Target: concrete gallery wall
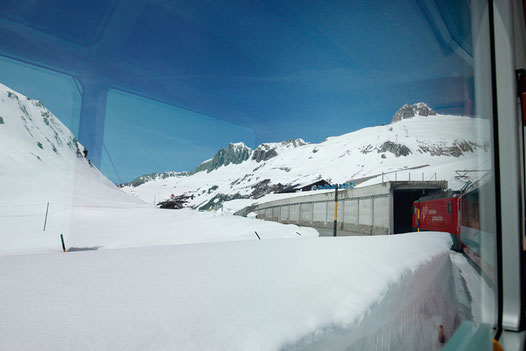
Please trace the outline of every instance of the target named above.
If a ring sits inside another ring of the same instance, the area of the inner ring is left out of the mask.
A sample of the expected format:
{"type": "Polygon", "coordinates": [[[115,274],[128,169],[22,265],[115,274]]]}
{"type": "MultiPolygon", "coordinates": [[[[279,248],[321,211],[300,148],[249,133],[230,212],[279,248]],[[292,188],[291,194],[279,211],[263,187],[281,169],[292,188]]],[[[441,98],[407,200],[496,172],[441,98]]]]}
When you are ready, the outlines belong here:
{"type": "MultiPolygon", "coordinates": [[[[381,234],[394,234],[394,222],[401,219],[394,219],[394,207],[401,205],[397,201],[402,195],[410,193],[414,200],[427,192],[447,189],[447,181],[391,181],[378,184],[339,191],[338,196],[338,206],[337,221],[338,229],[356,233],[376,235],[381,234]]],[[[270,220],[288,224],[289,223],[320,228],[333,228],[334,218],[334,191],[323,190],[295,193],[292,197],[259,204],[243,209],[240,213],[256,212],[259,219],[270,220]]]]}
{"type": "MultiPolygon", "coordinates": [[[[339,194],[337,222],[338,229],[365,234],[388,234],[391,214],[389,189],[377,185],[375,191],[343,191],[339,194]]],[[[321,228],[332,228],[334,219],[334,192],[324,192],[306,196],[270,202],[256,206],[255,210],[258,218],[289,224],[290,223],[321,228]]]]}

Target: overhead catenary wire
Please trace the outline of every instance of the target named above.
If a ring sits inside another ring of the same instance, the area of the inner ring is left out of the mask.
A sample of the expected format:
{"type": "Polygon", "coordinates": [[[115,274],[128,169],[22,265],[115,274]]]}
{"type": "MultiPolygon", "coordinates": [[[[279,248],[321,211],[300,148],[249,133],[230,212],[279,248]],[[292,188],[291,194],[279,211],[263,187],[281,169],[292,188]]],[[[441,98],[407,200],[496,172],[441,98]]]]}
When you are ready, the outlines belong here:
{"type": "Polygon", "coordinates": [[[119,181],[119,184],[123,184],[122,179],[121,179],[119,174],[110,155],[108,150],[105,144],[103,142],[103,147],[107,154],[113,169],[114,170],[117,177],[119,181]]]}

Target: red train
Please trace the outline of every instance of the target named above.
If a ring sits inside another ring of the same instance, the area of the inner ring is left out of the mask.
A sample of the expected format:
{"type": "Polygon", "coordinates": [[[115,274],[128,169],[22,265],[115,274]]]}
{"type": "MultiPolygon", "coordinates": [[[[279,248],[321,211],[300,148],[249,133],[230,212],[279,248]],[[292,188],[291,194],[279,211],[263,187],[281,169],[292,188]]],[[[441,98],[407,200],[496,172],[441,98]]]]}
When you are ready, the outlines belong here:
{"type": "Polygon", "coordinates": [[[461,210],[461,194],[454,192],[442,192],[440,193],[432,194],[422,197],[413,203],[412,227],[414,231],[439,231],[451,233],[454,243],[454,249],[460,251],[460,244],[461,210]]]}
{"type": "Polygon", "coordinates": [[[481,196],[487,197],[492,191],[492,184],[487,183],[483,185],[474,184],[464,192],[443,192],[429,195],[422,197],[413,203],[412,226],[414,231],[438,231],[451,233],[453,241],[453,249],[460,252],[464,252],[472,261],[476,263],[489,278],[494,279],[495,255],[496,250],[494,237],[496,228],[487,228],[481,231],[480,218],[480,200],[481,196]]]}

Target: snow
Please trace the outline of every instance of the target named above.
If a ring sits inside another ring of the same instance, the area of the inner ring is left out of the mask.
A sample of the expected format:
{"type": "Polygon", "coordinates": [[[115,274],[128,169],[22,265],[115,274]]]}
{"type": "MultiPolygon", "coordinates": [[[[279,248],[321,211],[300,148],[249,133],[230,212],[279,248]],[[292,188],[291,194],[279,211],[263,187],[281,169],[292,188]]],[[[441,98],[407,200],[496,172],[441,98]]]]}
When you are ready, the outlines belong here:
{"type": "MultiPolygon", "coordinates": [[[[119,349],[136,350],[271,350],[303,348],[321,343],[331,350],[331,340],[339,341],[343,329],[349,343],[371,335],[387,336],[382,328],[396,328],[399,317],[426,295],[421,293],[415,298],[415,291],[441,290],[432,285],[425,286],[421,275],[425,273],[430,284],[438,278],[434,269],[442,266],[448,256],[450,237],[443,233],[416,233],[397,236],[281,239],[133,248],[111,250],[7,256],[0,256],[0,287],[3,297],[0,301],[0,348],[15,350],[54,350],[58,349],[95,350],[119,349]]],[[[433,331],[430,335],[433,348],[438,347],[433,331]]],[[[391,333],[391,344],[396,344],[400,341],[391,333]]]]}
{"type": "MultiPolygon", "coordinates": [[[[270,180],[270,185],[283,184],[310,184],[321,179],[334,183],[356,182],[358,187],[371,185],[382,182],[382,172],[385,180],[423,180],[447,180],[453,189],[460,189],[465,183],[456,179],[458,175],[455,170],[468,169],[490,169],[489,125],[486,119],[446,115],[426,116],[418,116],[387,125],[366,128],[339,136],[327,138],[324,142],[318,144],[268,143],[260,145],[261,149],[275,149],[278,155],[265,161],[258,162],[251,158],[239,164],[230,164],[209,172],[203,171],[189,176],[181,174],[171,177],[150,181],[137,187],[125,186],[123,190],[136,197],[151,203],[154,197],[160,199],[167,198],[171,193],[195,195],[188,205],[196,207],[202,206],[219,194],[238,195],[256,200],[252,194],[257,184],[265,180],[270,180]],[[385,142],[391,142],[405,147],[411,152],[406,156],[397,156],[391,152],[379,152],[385,142]],[[459,144],[464,150],[456,156],[440,154],[444,151],[459,150],[459,144]],[[360,183],[360,178],[370,178],[360,183]]],[[[236,206],[228,208],[232,210],[242,209],[236,206]]]]}
{"type": "Polygon", "coordinates": [[[61,246],[59,238],[62,233],[68,246],[109,248],[191,243],[227,240],[257,240],[254,231],[258,231],[262,238],[298,238],[297,231],[306,236],[318,236],[317,231],[313,229],[243,218],[187,210],[181,211],[162,210],[130,196],[114,185],[82,156],[77,156],[77,145],[81,152],[84,148],[67,128],[40,102],[28,98],[0,84],[0,113],[5,123],[0,125],[0,156],[2,181],[0,185],[0,254],[54,251],[61,246]],[[49,202],[47,221],[45,213],[49,202]]]}
{"type": "Polygon", "coordinates": [[[48,217],[47,230],[43,232],[44,211],[41,216],[25,217],[21,222],[21,217],[7,218],[2,227],[10,229],[0,235],[0,255],[4,254],[23,253],[27,250],[48,252],[55,251],[60,247],[60,233],[63,233],[67,247],[99,247],[99,249],[163,245],[169,245],[221,241],[258,240],[254,232],[257,231],[262,239],[283,238],[298,238],[298,231],[302,236],[313,237],[320,235],[315,229],[246,218],[215,212],[199,212],[191,209],[175,210],[165,210],[147,206],[140,207],[77,207],[59,212],[52,212],[48,217]],[[66,221],[70,224],[67,231],[56,230],[66,221]]]}
{"type": "Polygon", "coordinates": [[[242,149],[249,149],[249,147],[245,144],[242,142],[238,142],[234,143],[231,143],[234,147],[242,149]]]}
{"type": "Polygon", "coordinates": [[[494,291],[485,278],[480,273],[478,269],[474,268],[473,264],[469,262],[466,256],[460,253],[450,252],[451,259],[455,266],[460,270],[460,274],[464,280],[469,292],[470,302],[470,310],[473,315],[473,321],[476,323],[483,323],[494,324],[496,321],[496,301],[494,291]]]}
{"type": "MultiPolygon", "coordinates": [[[[366,350],[379,345],[393,345],[394,349],[439,349],[435,332],[439,323],[452,326],[450,277],[449,234],[428,232],[389,236],[320,238],[316,230],[230,215],[235,207],[247,204],[240,201],[220,211],[166,210],[155,208],[148,197],[164,184],[171,195],[174,186],[181,187],[179,176],[146,184],[137,191],[148,190],[143,197],[147,202],[132,197],[115,186],[82,156],[77,156],[77,144],[73,134],[42,104],[0,85],[0,115],[4,121],[0,126],[0,177],[0,227],[0,350],[49,350],[64,349],[87,350],[227,350],[342,349],[349,345],[366,350]],[[98,250],[62,253],[59,235],[64,235],[67,248],[94,248],[98,250]],[[48,203],[49,209],[45,231],[43,227],[48,203]]],[[[201,172],[186,179],[188,190],[196,186],[193,180],[233,176],[240,169],[223,167],[212,173],[201,172]]],[[[289,161],[299,149],[309,153],[311,145],[292,147],[288,145],[279,162],[289,161]]],[[[333,151],[342,151],[341,138],[331,138],[326,144],[335,143],[333,151]]],[[[263,166],[268,175],[286,170],[270,168],[281,164],[263,166]]],[[[334,170],[347,176],[344,162],[334,170]]],[[[303,172],[300,160],[292,166],[303,172]]]]}
{"type": "Polygon", "coordinates": [[[173,210],[162,210],[154,208],[129,208],[125,209],[91,208],[80,208],[73,214],[75,218],[75,232],[67,238],[68,246],[79,247],[101,246],[105,248],[116,248],[159,245],[168,245],[224,241],[251,240],[257,240],[256,230],[262,239],[289,238],[298,239],[297,231],[307,237],[317,237],[318,233],[314,228],[300,227],[292,224],[286,225],[278,223],[233,216],[214,212],[199,212],[191,209],[173,210]],[[118,224],[115,223],[115,218],[119,218],[118,224]],[[98,219],[94,223],[93,218],[98,219]]]}

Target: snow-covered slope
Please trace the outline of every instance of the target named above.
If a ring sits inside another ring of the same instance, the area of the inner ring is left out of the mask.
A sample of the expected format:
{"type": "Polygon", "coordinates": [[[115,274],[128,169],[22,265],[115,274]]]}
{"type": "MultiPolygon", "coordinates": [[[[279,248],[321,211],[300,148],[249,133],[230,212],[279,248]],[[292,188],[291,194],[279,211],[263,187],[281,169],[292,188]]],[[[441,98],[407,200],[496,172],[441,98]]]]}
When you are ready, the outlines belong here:
{"type": "MultiPolygon", "coordinates": [[[[207,160],[192,172],[170,172],[139,177],[133,182],[122,187],[125,191],[145,201],[162,200],[168,198],[170,194],[179,195],[185,194],[189,196],[188,205],[198,208],[206,209],[225,201],[242,198],[255,199],[293,185],[307,185],[322,179],[332,183],[354,181],[362,186],[380,182],[382,171],[394,180],[396,171],[398,180],[408,180],[411,171],[413,179],[436,179],[453,181],[458,169],[478,169],[485,163],[489,162],[489,133],[487,120],[465,117],[437,114],[422,103],[404,106],[395,115],[391,124],[363,129],[336,137],[331,137],[318,144],[310,144],[300,139],[276,143],[262,144],[253,151],[242,143],[232,144],[221,150],[211,160],[207,160]]],[[[453,188],[463,185],[450,182],[453,188]]]]}
{"type": "Polygon", "coordinates": [[[0,84],[0,176],[2,180],[0,187],[2,206],[30,208],[51,202],[54,207],[67,204],[84,205],[99,205],[118,202],[135,204],[137,200],[132,199],[113,184],[84,158],[82,153],[84,149],[70,130],[39,101],[31,99],[0,84]]]}
{"type": "Polygon", "coordinates": [[[212,213],[199,213],[195,211],[169,211],[156,209],[152,205],[130,196],[114,185],[82,155],[83,149],[70,130],[39,101],[31,99],[0,84],[0,212],[0,254],[48,250],[57,251],[60,247],[60,233],[65,237],[67,247],[75,246],[113,248],[235,240],[257,240],[254,230],[266,238],[300,237],[295,233],[300,231],[303,236],[318,236],[314,229],[300,228],[294,225],[285,225],[212,213]]]}
{"type": "MultiPolygon", "coordinates": [[[[29,99],[0,85],[0,207],[0,291],[5,292],[0,304],[0,349],[13,350],[99,349],[222,350],[338,349],[342,345],[357,345],[366,350],[387,342],[397,349],[439,349],[436,333],[439,323],[445,325],[447,337],[451,334],[455,304],[449,272],[449,235],[442,233],[417,233],[394,236],[319,238],[315,229],[226,215],[222,211],[205,213],[189,209],[177,211],[161,210],[131,197],[113,185],[76,150],[83,150],[70,131],[38,101],[29,99]],[[95,251],[61,253],[59,235],[63,232],[67,246],[100,247],[95,251]],[[47,202],[50,206],[46,232],[43,228],[47,202]],[[231,241],[226,243],[203,243],[211,241],[231,241]]],[[[201,170],[183,179],[190,179],[223,173],[234,178],[236,167],[261,166],[260,176],[298,174],[310,168],[293,156],[342,151],[338,142],[353,142],[331,137],[317,152],[301,141],[265,145],[252,152],[239,143],[204,164],[201,170]],[[297,169],[271,169],[291,161],[297,169]]],[[[250,184],[249,176],[242,184],[250,184]]]]}
{"type": "Polygon", "coordinates": [[[79,144],[70,130],[39,101],[31,99],[0,84],[0,184],[0,248],[3,250],[15,248],[37,248],[56,245],[58,234],[63,233],[66,237],[71,232],[74,220],[73,210],[82,206],[101,207],[129,207],[142,206],[143,202],[132,198],[113,184],[96,168],[91,166],[83,155],[84,147],[79,144]],[[46,222],[46,209],[49,215],[46,222]]]}

